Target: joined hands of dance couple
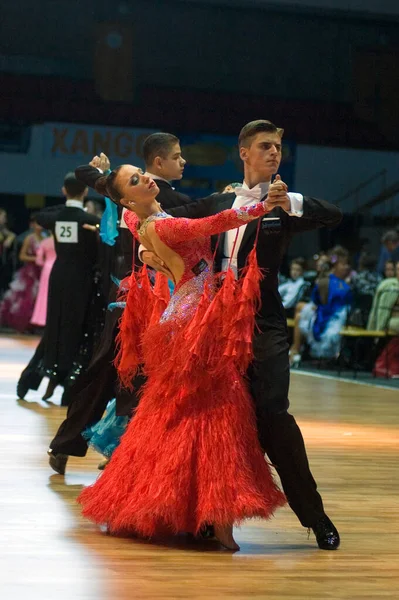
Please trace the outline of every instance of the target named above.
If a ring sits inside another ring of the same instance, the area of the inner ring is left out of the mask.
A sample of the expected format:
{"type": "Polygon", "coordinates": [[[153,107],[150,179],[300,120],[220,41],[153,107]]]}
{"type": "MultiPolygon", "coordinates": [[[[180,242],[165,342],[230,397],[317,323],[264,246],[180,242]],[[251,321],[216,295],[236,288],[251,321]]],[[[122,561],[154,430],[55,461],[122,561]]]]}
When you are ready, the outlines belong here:
{"type": "MultiPolygon", "coordinates": [[[[240,156],[244,163],[245,179],[243,187],[230,194],[205,199],[165,213],[157,201],[157,182],[133,165],[122,165],[107,175],[90,176],[96,190],[126,209],[125,222],[142,245],[141,259],[174,281],[175,287],[171,300],[167,299],[165,279],[158,274],[154,287],[148,282],[146,266],[141,274],[132,274],[120,327],[117,367],[122,384],[130,386],[140,368],[147,377],[138,407],[110,461],[95,484],[85,489],[79,497],[84,515],[115,533],[132,533],[146,537],[167,533],[187,532],[197,534],[210,523],[223,547],[238,551],[232,527],[251,517],[269,518],[287,499],[303,526],[313,529],[320,549],[332,550],[339,547],[339,533],[327,516],[309,468],[302,436],[294,418],[288,412],[288,340],[276,283],[280,261],[293,233],[339,224],[341,211],[325,202],[289,192],[279,175],[270,183],[280,164],[282,131],[266,120],[246,124],[240,135],[240,156]],[[224,256],[237,267],[238,280],[231,269],[215,268],[225,275],[214,274],[214,254],[211,249],[211,236],[235,230],[231,239],[225,234],[224,256]],[[285,494],[275,485],[265,451],[280,476],[285,494]]],[[[92,169],[100,168],[104,155],[93,159],[92,169]]],[[[87,176],[87,167],[81,167],[83,177],[87,176]]]]}

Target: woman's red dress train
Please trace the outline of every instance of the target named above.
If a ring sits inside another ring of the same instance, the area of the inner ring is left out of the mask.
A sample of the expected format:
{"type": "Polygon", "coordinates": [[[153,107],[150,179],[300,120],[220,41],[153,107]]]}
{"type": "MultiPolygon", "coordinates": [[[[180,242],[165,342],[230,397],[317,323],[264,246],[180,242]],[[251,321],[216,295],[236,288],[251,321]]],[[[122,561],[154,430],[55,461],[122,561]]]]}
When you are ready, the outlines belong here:
{"type": "MultiPolygon", "coordinates": [[[[215,291],[209,235],[242,225],[239,211],[230,210],[212,217],[193,221],[185,219],[159,219],[154,222],[159,238],[183,258],[186,270],[166,308],[165,286],[158,282],[154,289],[147,284],[146,272],[132,277],[121,327],[120,348],[118,358],[120,377],[127,385],[142,361],[148,380],[142,392],[139,406],[110,462],[95,484],[85,489],[79,497],[84,515],[99,524],[106,524],[112,533],[133,533],[147,537],[168,532],[190,532],[195,534],[206,524],[233,525],[251,517],[269,518],[277,507],[285,504],[285,497],[275,483],[258,441],[254,409],[244,376],[251,354],[251,340],[259,288],[259,271],[254,250],[245,277],[237,283],[230,272],[215,291]],[[200,263],[205,268],[194,277],[192,268],[200,263]],[[141,343],[137,344],[137,331],[141,329],[141,343]],[[136,332],[135,348],[131,342],[136,332]]],[[[245,212],[245,220],[259,216],[265,211],[259,204],[245,212]]],[[[137,219],[131,213],[126,220],[135,231],[137,219]]]]}

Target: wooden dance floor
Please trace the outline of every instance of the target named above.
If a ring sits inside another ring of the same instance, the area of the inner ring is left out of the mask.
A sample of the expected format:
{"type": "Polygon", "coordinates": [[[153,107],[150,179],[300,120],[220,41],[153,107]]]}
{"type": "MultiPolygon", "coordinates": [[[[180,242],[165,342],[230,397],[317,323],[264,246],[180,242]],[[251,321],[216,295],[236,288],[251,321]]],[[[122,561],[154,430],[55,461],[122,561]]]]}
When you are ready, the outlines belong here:
{"type": "Polygon", "coordinates": [[[81,489],[95,480],[100,457],[91,451],[85,459],[70,459],[65,478],[53,473],[48,466],[47,447],[66,411],[57,405],[60,396],[55,396],[53,404],[41,401],[43,389],[28,394],[25,401],[17,401],[15,390],[18,376],[33,352],[37,339],[2,336],[0,340],[0,482],[1,488],[0,599],[5,600],[99,600],[224,599],[313,600],[330,599],[351,600],[399,598],[399,391],[297,374],[292,375],[291,405],[304,434],[313,471],[324,499],[326,510],[341,532],[341,548],[334,553],[317,549],[313,534],[309,537],[289,508],[283,508],[271,522],[249,522],[235,533],[242,550],[235,554],[228,553],[212,542],[196,543],[184,537],[157,544],[108,536],[81,516],[75,500],[81,489]]]}

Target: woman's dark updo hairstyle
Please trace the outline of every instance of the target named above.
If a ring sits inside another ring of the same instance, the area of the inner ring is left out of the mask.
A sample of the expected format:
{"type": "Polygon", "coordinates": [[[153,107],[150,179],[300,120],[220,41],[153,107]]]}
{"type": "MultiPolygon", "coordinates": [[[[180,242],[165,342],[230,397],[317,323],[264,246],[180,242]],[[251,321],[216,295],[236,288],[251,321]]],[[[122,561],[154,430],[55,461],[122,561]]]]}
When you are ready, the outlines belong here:
{"type": "Polygon", "coordinates": [[[111,171],[108,175],[104,175],[98,178],[95,183],[95,190],[101,195],[110,198],[115,204],[120,205],[120,201],[122,196],[117,188],[115,184],[115,180],[118,173],[121,168],[121,165],[115,169],[111,171]]]}

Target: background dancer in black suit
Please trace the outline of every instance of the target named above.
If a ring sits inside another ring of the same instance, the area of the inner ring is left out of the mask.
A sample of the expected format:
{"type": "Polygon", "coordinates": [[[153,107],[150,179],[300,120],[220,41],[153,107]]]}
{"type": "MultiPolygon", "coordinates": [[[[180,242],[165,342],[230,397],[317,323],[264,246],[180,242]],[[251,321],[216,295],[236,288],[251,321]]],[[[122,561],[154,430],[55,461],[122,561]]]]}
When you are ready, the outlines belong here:
{"type": "Polygon", "coordinates": [[[84,211],[83,203],[88,191],[87,186],[76,179],[74,173],[68,173],[65,178],[62,190],[66,198],[64,205],[43,210],[37,214],[37,222],[43,227],[51,231],[54,237],[57,257],[49,279],[48,315],[43,337],[31,361],[20,377],[17,389],[19,397],[23,398],[29,389],[37,389],[44,373],[51,379],[43,400],[50,398],[58,383],[65,387],[61,405],[68,405],[68,393],[67,384],[72,383],[90,359],[91,348],[93,340],[94,319],[100,318],[105,305],[97,295],[99,287],[95,288],[96,267],[98,259],[98,237],[84,227],[88,225],[98,227],[101,219],[84,211]],[[93,309],[93,301],[97,301],[98,315],[93,309]]]}

